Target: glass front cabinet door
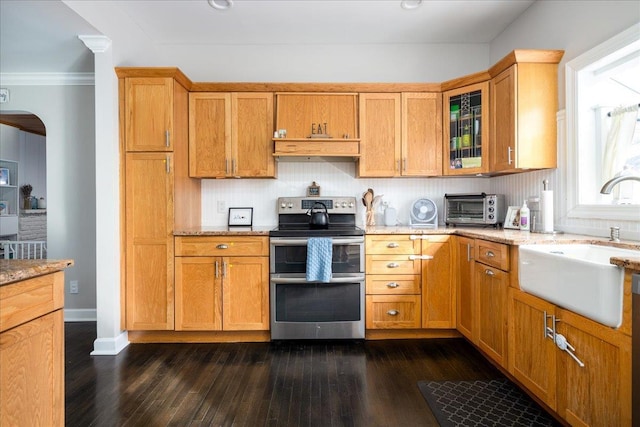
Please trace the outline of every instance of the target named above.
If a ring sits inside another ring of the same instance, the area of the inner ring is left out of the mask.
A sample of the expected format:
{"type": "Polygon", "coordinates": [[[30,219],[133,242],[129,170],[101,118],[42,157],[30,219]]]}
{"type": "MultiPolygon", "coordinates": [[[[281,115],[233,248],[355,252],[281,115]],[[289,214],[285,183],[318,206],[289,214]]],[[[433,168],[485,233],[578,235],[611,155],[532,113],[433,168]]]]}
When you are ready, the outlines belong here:
{"type": "Polygon", "coordinates": [[[444,124],[443,128],[444,140],[444,161],[443,170],[445,175],[470,175],[488,172],[488,119],[487,121],[489,82],[483,82],[444,92],[443,100],[444,106],[443,116],[444,124]]]}

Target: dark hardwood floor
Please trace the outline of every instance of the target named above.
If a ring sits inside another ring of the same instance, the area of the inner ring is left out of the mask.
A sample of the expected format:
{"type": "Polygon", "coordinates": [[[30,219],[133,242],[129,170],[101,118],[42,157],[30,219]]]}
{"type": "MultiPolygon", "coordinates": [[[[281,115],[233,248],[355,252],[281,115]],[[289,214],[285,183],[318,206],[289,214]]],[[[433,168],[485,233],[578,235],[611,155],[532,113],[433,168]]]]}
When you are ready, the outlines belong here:
{"type": "Polygon", "coordinates": [[[89,356],[96,335],[94,322],[65,324],[66,426],[390,426],[439,426],[417,387],[418,380],[467,380],[497,378],[503,375],[463,339],[360,341],[331,341],[205,344],[132,344],[116,356],[89,356]]]}

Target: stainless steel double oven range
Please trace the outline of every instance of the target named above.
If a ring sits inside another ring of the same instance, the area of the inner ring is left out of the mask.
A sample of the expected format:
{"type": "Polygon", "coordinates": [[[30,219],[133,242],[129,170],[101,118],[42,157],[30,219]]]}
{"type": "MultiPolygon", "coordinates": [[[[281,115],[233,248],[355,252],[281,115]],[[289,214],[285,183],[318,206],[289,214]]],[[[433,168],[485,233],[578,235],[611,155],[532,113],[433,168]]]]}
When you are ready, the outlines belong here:
{"type": "Polygon", "coordinates": [[[270,232],[270,279],[271,335],[272,340],[297,339],[363,339],[365,335],[364,302],[365,295],[364,252],[364,231],[356,226],[356,197],[282,197],[277,200],[278,227],[270,232]],[[325,282],[306,281],[307,245],[311,237],[330,237],[332,241],[331,281],[325,282]],[[324,203],[330,220],[327,228],[317,229],[311,227],[308,212],[318,202],[324,203]]]}

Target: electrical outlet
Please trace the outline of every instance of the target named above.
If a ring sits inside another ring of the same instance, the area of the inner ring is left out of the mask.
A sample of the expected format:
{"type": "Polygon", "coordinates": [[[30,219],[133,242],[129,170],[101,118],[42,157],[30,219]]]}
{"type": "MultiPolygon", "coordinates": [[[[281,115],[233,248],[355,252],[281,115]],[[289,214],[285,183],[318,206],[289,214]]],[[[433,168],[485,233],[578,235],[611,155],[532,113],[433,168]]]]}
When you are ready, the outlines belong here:
{"type": "Polygon", "coordinates": [[[69,286],[69,290],[70,294],[78,294],[79,291],[78,282],[77,280],[71,280],[69,286]]]}
{"type": "Polygon", "coordinates": [[[217,212],[222,214],[225,213],[226,213],[226,205],[225,201],[223,201],[219,200],[218,202],[217,200],[217,212]]]}

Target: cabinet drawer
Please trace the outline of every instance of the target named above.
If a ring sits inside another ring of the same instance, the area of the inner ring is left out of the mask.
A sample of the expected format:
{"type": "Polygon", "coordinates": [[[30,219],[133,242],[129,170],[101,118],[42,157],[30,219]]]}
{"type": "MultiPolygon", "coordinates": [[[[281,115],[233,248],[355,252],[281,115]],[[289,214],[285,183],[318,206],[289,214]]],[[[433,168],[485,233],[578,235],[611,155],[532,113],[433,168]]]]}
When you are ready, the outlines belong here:
{"type": "Polygon", "coordinates": [[[366,270],[367,274],[391,274],[395,275],[410,274],[408,275],[420,274],[421,266],[421,260],[418,258],[414,259],[410,259],[411,255],[398,255],[394,256],[390,255],[366,255],[366,270]]]}
{"type": "Polygon", "coordinates": [[[366,294],[392,295],[407,294],[421,294],[421,284],[420,275],[367,275],[366,280],[366,294]]]}
{"type": "Polygon", "coordinates": [[[175,237],[175,256],[268,256],[269,250],[268,237],[250,236],[245,237],[231,236],[192,236],[187,237],[175,237]]]}
{"type": "Polygon", "coordinates": [[[420,254],[421,248],[420,240],[416,239],[411,239],[411,235],[372,235],[366,237],[366,254],[388,254],[392,255],[399,254],[420,254]]]}
{"type": "Polygon", "coordinates": [[[476,260],[480,262],[500,269],[505,271],[509,271],[509,254],[508,245],[492,242],[481,240],[476,240],[476,260]]]}
{"type": "Polygon", "coordinates": [[[421,304],[419,295],[366,295],[366,329],[400,329],[404,328],[411,329],[421,327],[421,320],[420,316],[421,304]]]}
{"type": "Polygon", "coordinates": [[[64,295],[64,272],[61,271],[33,278],[0,287],[0,332],[5,331],[26,322],[54,311],[63,307],[64,295]]]}

